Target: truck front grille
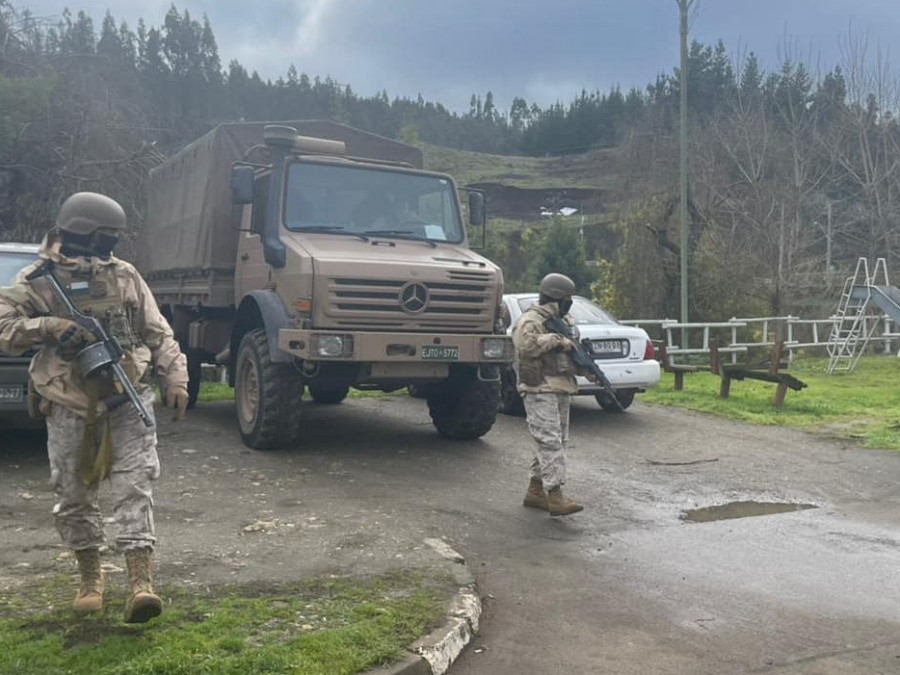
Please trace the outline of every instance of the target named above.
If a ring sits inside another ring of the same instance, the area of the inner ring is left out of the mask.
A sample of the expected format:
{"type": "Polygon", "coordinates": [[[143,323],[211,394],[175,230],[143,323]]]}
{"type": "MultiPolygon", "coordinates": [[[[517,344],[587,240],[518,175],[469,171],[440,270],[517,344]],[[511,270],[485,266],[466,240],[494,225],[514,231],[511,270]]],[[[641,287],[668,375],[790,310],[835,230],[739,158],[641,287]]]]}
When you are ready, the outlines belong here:
{"type": "MultiPolygon", "coordinates": [[[[468,331],[491,325],[495,310],[493,306],[490,279],[438,281],[406,281],[351,278],[332,278],[329,282],[329,316],[342,326],[356,326],[369,329],[380,326],[410,330],[445,330],[468,331]],[[401,294],[410,283],[424,287],[428,297],[419,311],[406,311],[401,304],[401,294]]],[[[451,279],[458,279],[457,275],[451,275],[451,279]]]]}

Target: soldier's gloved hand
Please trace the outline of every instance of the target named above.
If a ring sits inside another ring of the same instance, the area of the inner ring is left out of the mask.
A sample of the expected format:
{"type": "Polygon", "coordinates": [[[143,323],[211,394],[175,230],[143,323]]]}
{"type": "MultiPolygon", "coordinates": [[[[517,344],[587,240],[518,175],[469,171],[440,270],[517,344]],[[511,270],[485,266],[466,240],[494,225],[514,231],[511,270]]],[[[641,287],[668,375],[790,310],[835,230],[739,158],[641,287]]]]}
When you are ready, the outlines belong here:
{"type": "Polygon", "coordinates": [[[573,351],[575,348],[575,343],[571,340],[562,336],[561,341],[561,347],[563,351],[573,351]]]}
{"type": "Polygon", "coordinates": [[[184,418],[187,408],[189,399],[187,390],[185,386],[180,385],[170,385],[166,387],[166,406],[172,408],[176,411],[175,420],[180,420],[184,418]]]}
{"type": "Polygon", "coordinates": [[[44,317],[42,323],[42,331],[48,340],[56,343],[64,347],[84,345],[97,341],[95,337],[91,332],[69,319],[58,317],[44,317]]]}

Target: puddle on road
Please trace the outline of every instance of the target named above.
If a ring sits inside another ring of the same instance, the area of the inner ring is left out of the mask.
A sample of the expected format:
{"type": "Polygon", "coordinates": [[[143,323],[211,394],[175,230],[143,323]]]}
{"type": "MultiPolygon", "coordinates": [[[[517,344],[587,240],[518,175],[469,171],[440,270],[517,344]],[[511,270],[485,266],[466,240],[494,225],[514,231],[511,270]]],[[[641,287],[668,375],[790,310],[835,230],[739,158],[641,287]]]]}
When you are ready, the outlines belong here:
{"type": "Polygon", "coordinates": [[[680,517],[685,521],[698,523],[740,518],[761,516],[819,508],[814,504],[741,501],[715,506],[683,511],[680,517]]]}

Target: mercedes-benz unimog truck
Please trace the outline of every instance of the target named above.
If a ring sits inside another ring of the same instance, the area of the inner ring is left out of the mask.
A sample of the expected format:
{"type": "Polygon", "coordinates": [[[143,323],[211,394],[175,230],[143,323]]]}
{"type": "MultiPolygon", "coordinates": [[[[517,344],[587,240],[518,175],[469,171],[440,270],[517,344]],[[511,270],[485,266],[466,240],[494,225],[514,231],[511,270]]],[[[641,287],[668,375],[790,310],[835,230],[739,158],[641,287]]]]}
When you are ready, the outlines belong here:
{"type": "Polygon", "coordinates": [[[138,264],[189,359],[191,397],[196,400],[203,362],[227,365],[242,439],[256,449],[303,444],[305,390],[315,403],[340,403],[351,389],[393,391],[411,386],[424,393],[433,424],[444,437],[469,440],[484,435],[493,425],[499,404],[499,366],[512,361],[512,345],[502,331],[499,312],[503,289],[501,269],[469,248],[462,203],[471,228],[484,228],[484,195],[470,190],[463,202],[451,176],[424,171],[420,149],[328,121],[222,124],[165,161],[149,174],[146,220],[138,244],[138,264]]]}

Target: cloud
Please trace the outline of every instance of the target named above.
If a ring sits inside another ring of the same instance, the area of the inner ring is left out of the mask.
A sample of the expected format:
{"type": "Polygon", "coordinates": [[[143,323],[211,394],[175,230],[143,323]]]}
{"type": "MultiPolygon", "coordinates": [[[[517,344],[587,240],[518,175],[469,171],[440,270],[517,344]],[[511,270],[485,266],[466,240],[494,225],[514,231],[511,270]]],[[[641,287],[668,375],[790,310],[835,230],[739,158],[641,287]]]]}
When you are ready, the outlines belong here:
{"type": "Polygon", "coordinates": [[[332,0],[312,0],[305,9],[300,23],[296,31],[295,46],[299,55],[306,55],[319,48],[323,34],[323,28],[329,13],[336,3],[332,0]]]}

